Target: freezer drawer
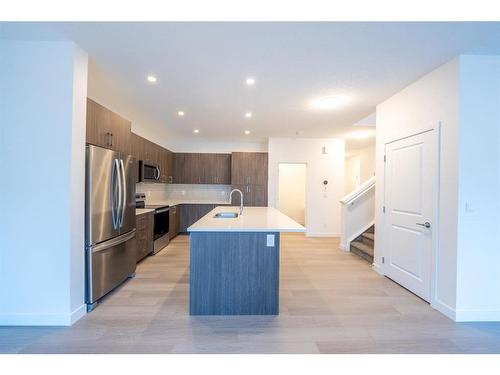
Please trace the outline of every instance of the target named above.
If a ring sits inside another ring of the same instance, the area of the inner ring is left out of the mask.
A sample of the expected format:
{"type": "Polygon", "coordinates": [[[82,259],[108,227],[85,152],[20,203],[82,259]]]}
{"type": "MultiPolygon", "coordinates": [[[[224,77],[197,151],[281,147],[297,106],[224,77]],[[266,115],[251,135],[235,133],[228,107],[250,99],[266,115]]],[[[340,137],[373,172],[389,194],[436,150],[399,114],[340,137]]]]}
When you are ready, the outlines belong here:
{"type": "Polygon", "coordinates": [[[86,262],[87,274],[86,276],[87,288],[86,302],[89,306],[88,310],[92,310],[93,304],[129,277],[133,276],[136,268],[136,232],[135,229],[130,232],[94,246],[86,249],[86,262]]]}

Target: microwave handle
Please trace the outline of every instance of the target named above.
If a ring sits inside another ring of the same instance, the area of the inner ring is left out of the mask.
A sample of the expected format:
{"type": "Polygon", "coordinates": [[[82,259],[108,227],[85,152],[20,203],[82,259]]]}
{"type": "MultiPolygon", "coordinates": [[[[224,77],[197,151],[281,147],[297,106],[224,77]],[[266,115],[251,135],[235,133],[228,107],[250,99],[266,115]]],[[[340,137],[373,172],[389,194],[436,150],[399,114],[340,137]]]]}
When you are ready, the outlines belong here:
{"type": "Polygon", "coordinates": [[[157,166],[156,165],[156,170],[157,174],[155,174],[155,180],[159,180],[161,175],[161,172],[159,167],[157,166]]]}

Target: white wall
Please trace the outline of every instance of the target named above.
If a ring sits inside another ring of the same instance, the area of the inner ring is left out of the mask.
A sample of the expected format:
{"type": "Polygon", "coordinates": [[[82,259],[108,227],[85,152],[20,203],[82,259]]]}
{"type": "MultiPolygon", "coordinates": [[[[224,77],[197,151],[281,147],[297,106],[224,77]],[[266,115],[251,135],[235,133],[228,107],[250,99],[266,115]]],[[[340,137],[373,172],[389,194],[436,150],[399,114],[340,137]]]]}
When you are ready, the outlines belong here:
{"type": "Polygon", "coordinates": [[[306,195],[306,175],[307,171],[306,164],[288,163],[279,163],[279,195],[278,200],[279,210],[296,221],[301,225],[305,225],[306,195]]]}
{"type": "MultiPolygon", "coordinates": [[[[500,161],[499,153],[500,139],[500,58],[481,56],[461,56],[431,72],[381,104],[377,108],[377,176],[383,176],[384,169],[383,156],[385,143],[432,128],[438,129],[440,124],[439,159],[439,216],[433,226],[438,232],[435,259],[435,289],[431,301],[433,306],[451,318],[458,320],[500,320],[500,281],[498,244],[500,229],[499,215],[500,161]]],[[[384,239],[381,229],[383,224],[384,180],[378,177],[376,193],[376,228],[375,255],[376,269],[383,269],[380,260],[383,255],[384,239]]]]}
{"type": "Polygon", "coordinates": [[[74,44],[65,42],[38,42],[1,40],[0,45],[0,103],[1,107],[0,168],[3,177],[0,192],[3,198],[0,228],[0,325],[69,325],[85,314],[84,295],[84,196],[85,112],[87,88],[87,55],[74,44]]]}
{"type": "Polygon", "coordinates": [[[459,138],[460,158],[458,204],[457,294],[456,309],[457,320],[500,320],[500,57],[490,56],[462,56],[460,60],[460,133],[459,138]]]}
{"type": "Polygon", "coordinates": [[[375,175],[375,144],[349,153],[349,156],[345,158],[345,188],[344,192],[346,195],[351,192],[360,185],[368,180],[375,175]]]}
{"type": "Polygon", "coordinates": [[[311,236],[340,236],[340,205],[339,200],[343,197],[344,187],[344,140],[340,139],[279,138],[270,138],[268,143],[269,161],[268,202],[270,207],[278,207],[278,163],[307,163],[306,213],[307,234],[311,236]],[[325,189],[323,184],[323,180],[330,181],[325,189]],[[322,153],[322,147],[326,147],[327,154],[322,153]]]}
{"type": "Polygon", "coordinates": [[[365,182],[376,174],[376,166],[375,159],[376,161],[375,152],[375,145],[370,146],[359,150],[360,164],[360,184],[365,182]]]}
{"type": "Polygon", "coordinates": [[[433,223],[434,228],[438,228],[439,232],[437,240],[439,245],[436,251],[436,269],[439,276],[436,281],[433,305],[447,315],[453,317],[456,306],[457,232],[458,172],[459,101],[459,59],[457,58],[433,71],[377,106],[376,159],[376,170],[377,178],[375,215],[376,221],[374,262],[376,269],[381,267],[381,258],[384,254],[383,222],[384,186],[384,166],[383,157],[386,143],[420,132],[441,126],[440,158],[439,179],[440,188],[439,209],[440,215],[437,223],[433,223]]]}
{"type": "MultiPolygon", "coordinates": [[[[170,138],[163,141],[165,147],[175,152],[188,152],[217,153],[246,152],[267,152],[267,142],[263,141],[250,141],[246,142],[236,141],[223,141],[223,142],[211,139],[200,139],[196,136],[190,137],[192,138],[184,139],[170,138]]],[[[153,141],[156,138],[148,138],[153,141]]]]}
{"type": "Polygon", "coordinates": [[[345,183],[344,194],[347,195],[355,189],[360,185],[360,171],[361,173],[360,164],[360,158],[359,154],[355,154],[345,158],[345,183]]]}

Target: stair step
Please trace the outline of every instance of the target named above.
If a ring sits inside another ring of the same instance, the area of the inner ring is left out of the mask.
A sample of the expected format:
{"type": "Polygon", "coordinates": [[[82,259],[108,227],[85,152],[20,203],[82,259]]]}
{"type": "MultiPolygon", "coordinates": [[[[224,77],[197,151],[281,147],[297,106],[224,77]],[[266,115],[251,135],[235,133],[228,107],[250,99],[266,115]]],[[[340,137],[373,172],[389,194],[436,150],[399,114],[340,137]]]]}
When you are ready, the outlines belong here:
{"type": "Polygon", "coordinates": [[[373,225],[364,232],[366,233],[374,233],[375,229],[375,226],[373,225]]]}
{"type": "Polygon", "coordinates": [[[352,253],[362,258],[372,264],[373,262],[373,256],[371,256],[368,254],[360,250],[355,247],[351,247],[351,253],[352,253]]]}
{"type": "Polygon", "coordinates": [[[354,241],[352,242],[351,243],[351,247],[354,247],[363,252],[373,257],[374,251],[373,247],[370,246],[362,242],[354,241]]]}
{"type": "Polygon", "coordinates": [[[361,234],[363,235],[362,236],[371,240],[374,241],[374,233],[366,232],[361,234]]]}

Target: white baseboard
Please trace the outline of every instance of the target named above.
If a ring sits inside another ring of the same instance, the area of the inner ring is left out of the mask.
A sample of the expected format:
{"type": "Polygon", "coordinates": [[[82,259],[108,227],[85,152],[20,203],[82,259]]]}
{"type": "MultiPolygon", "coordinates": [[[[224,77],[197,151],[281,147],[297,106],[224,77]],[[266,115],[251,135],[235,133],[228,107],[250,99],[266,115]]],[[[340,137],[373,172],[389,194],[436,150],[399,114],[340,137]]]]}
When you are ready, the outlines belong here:
{"type": "Polygon", "coordinates": [[[26,314],[22,313],[14,314],[0,314],[0,326],[70,326],[83,317],[86,313],[86,306],[85,304],[75,309],[71,314],[26,314]]]}
{"type": "Polygon", "coordinates": [[[380,265],[376,263],[373,263],[372,265],[372,269],[381,275],[384,276],[384,274],[380,265]]]}
{"type": "Polygon", "coordinates": [[[454,321],[456,321],[456,313],[455,309],[443,302],[439,300],[435,300],[431,302],[431,307],[435,309],[454,321]]]}
{"type": "Polygon", "coordinates": [[[455,321],[460,322],[500,322],[500,310],[456,310],[456,316],[455,321]]]}
{"type": "Polygon", "coordinates": [[[70,316],[70,325],[72,325],[84,316],[87,312],[87,308],[86,304],[82,304],[82,305],[73,311],[70,316]]]}
{"type": "Polygon", "coordinates": [[[306,232],[306,234],[307,237],[340,237],[340,233],[330,232],[309,232],[310,231],[306,232]]]}

